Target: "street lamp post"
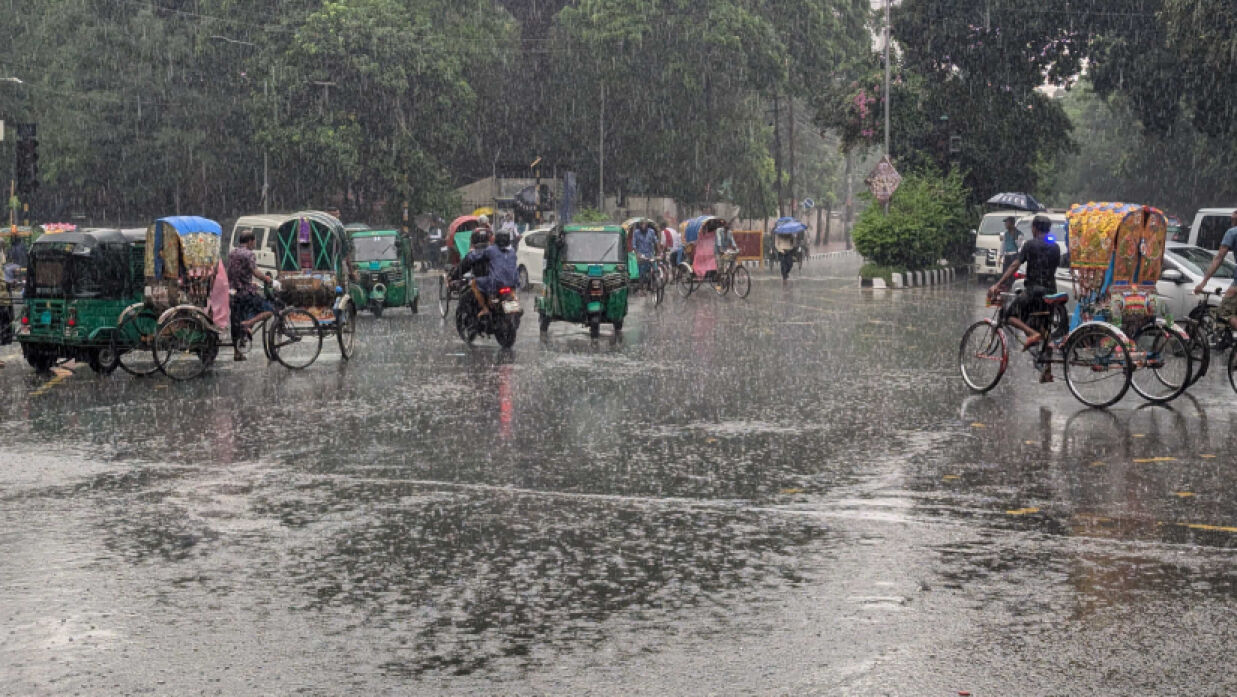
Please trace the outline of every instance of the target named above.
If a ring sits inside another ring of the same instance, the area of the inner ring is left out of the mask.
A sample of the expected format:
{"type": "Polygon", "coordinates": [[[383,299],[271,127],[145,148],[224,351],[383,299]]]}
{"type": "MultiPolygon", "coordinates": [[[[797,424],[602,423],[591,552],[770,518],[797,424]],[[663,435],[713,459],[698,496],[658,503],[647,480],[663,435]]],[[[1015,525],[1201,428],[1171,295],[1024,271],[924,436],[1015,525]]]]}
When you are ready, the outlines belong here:
{"type": "Polygon", "coordinates": [[[884,95],[884,153],[886,157],[890,157],[890,89],[891,75],[890,52],[891,35],[890,20],[890,0],[885,0],[884,7],[885,14],[884,37],[884,54],[885,72],[884,95]]]}

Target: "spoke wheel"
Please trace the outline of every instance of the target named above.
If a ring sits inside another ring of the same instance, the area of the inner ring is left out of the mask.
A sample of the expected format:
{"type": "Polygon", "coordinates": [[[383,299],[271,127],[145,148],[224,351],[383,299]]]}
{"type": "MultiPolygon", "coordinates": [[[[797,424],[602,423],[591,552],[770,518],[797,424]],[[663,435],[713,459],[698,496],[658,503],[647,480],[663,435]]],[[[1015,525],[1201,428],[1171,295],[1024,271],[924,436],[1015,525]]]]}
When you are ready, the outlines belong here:
{"type": "Polygon", "coordinates": [[[1175,333],[1155,323],[1148,323],[1137,332],[1133,339],[1138,360],[1130,383],[1138,395],[1153,403],[1164,403],[1176,398],[1190,385],[1192,362],[1188,342],[1175,333]]]}
{"type": "Polygon", "coordinates": [[[159,370],[154,351],[154,340],[158,327],[158,320],[152,311],[144,309],[127,316],[112,334],[111,341],[120,368],[134,376],[144,376],[153,374],[159,370]]]}
{"type": "Polygon", "coordinates": [[[206,371],[214,361],[218,347],[218,338],[213,328],[197,316],[181,316],[175,317],[160,325],[155,335],[154,346],[154,355],[159,369],[170,378],[180,381],[196,378],[206,371]]]}
{"type": "Polygon", "coordinates": [[[1228,361],[1228,375],[1230,383],[1235,392],[1237,389],[1237,349],[1230,350],[1228,361]]]}
{"type": "Polygon", "coordinates": [[[445,319],[448,314],[450,303],[450,289],[445,275],[440,275],[438,279],[437,289],[438,293],[437,300],[438,309],[441,317],[445,319]]]}
{"type": "Polygon", "coordinates": [[[695,276],[694,271],[685,265],[679,267],[678,272],[678,291],[680,296],[685,298],[690,296],[694,291],[698,282],[695,276]]]}
{"type": "Polygon", "coordinates": [[[350,360],[355,352],[355,340],[357,317],[357,308],[350,302],[346,302],[344,308],[339,313],[336,325],[336,333],[341,355],[344,360],[350,360]]]}
{"type": "Polygon", "coordinates": [[[745,266],[737,266],[734,270],[734,274],[732,280],[732,284],[735,294],[741,298],[746,299],[750,293],[751,289],[751,280],[749,272],[745,266]]]}
{"type": "Polygon", "coordinates": [[[306,368],[314,362],[320,353],[323,339],[318,319],[304,309],[294,307],[285,309],[275,320],[268,337],[270,352],[275,359],[289,369],[297,370],[306,368]]]}
{"type": "Polygon", "coordinates": [[[1193,385],[1206,374],[1209,368],[1211,356],[1211,348],[1208,334],[1197,320],[1187,319],[1179,322],[1189,337],[1188,346],[1191,359],[1191,373],[1188,385],[1193,385]]]}
{"type": "Polygon", "coordinates": [[[1075,331],[1066,344],[1064,351],[1064,371],[1067,384],[1072,394],[1082,403],[1090,407],[1104,408],[1116,403],[1124,396],[1130,385],[1133,365],[1130,353],[1118,334],[1106,326],[1093,325],[1083,327],[1075,331]]]}
{"type": "Polygon", "coordinates": [[[964,333],[959,347],[959,366],[961,376],[970,389],[979,393],[986,393],[998,384],[1007,368],[1009,355],[1005,334],[996,326],[986,321],[978,321],[970,326],[964,333]]]}

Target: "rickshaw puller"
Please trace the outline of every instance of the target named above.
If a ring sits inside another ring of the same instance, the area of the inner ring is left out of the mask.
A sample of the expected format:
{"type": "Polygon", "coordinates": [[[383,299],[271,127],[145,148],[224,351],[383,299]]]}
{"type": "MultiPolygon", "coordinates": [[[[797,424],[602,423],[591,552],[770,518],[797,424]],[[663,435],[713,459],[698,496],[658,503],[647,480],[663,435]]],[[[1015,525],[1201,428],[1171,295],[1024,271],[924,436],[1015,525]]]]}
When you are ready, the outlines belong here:
{"type": "MultiPolygon", "coordinates": [[[[252,281],[256,280],[265,285],[272,281],[258,272],[255,254],[253,250],[256,245],[255,237],[252,231],[245,230],[240,233],[237,240],[238,245],[230,251],[226,269],[229,283],[235,291],[231,311],[231,322],[234,333],[240,332],[249,333],[252,326],[273,316],[275,308],[254,287],[252,281]]],[[[238,349],[234,349],[234,361],[242,361],[246,358],[238,349]]]]}
{"type": "MultiPolygon", "coordinates": [[[[1005,310],[1009,324],[1022,331],[1027,336],[1026,349],[1045,339],[1025,322],[1042,300],[1043,296],[1056,292],[1055,274],[1061,259],[1059,246],[1046,239],[1051,227],[1051,222],[1047,217],[1037,216],[1032,223],[1033,239],[1024,244],[1016,257],[1016,261],[1009,264],[1000,279],[988,290],[992,294],[999,293],[1004,284],[1010,280],[1023,262],[1027,264],[1024,292],[1014,297],[1005,310]]],[[[1051,380],[1050,368],[1046,368],[1042,380],[1051,380]]]]}

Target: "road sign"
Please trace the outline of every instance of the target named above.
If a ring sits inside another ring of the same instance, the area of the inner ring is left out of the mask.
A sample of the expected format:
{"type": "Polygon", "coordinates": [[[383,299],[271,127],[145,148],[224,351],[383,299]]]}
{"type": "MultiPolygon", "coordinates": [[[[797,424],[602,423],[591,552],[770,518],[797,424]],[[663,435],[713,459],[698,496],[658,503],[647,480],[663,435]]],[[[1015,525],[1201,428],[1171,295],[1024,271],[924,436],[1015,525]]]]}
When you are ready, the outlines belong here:
{"type": "Polygon", "coordinates": [[[889,158],[885,156],[877,165],[864,181],[876,199],[883,204],[887,203],[899,186],[902,179],[901,175],[897,172],[889,158]]]}
{"type": "Polygon", "coordinates": [[[801,207],[805,210],[809,210],[814,208],[815,204],[814,200],[810,197],[806,197],[801,203],[801,207]]]}

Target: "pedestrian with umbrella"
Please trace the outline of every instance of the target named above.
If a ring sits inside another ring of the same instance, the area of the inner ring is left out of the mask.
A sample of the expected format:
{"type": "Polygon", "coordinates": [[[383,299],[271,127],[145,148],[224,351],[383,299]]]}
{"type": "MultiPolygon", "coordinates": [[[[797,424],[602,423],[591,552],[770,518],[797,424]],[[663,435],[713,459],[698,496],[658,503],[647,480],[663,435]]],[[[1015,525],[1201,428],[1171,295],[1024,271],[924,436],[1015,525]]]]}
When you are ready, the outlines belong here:
{"type": "Polygon", "coordinates": [[[804,233],[807,229],[805,225],[792,217],[784,217],[777,220],[774,227],[774,247],[779,257],[782,279],[784,284],[788,282],[789,273],[793,266],[795,259],[795,253],[800,235],[804,233]]]}

